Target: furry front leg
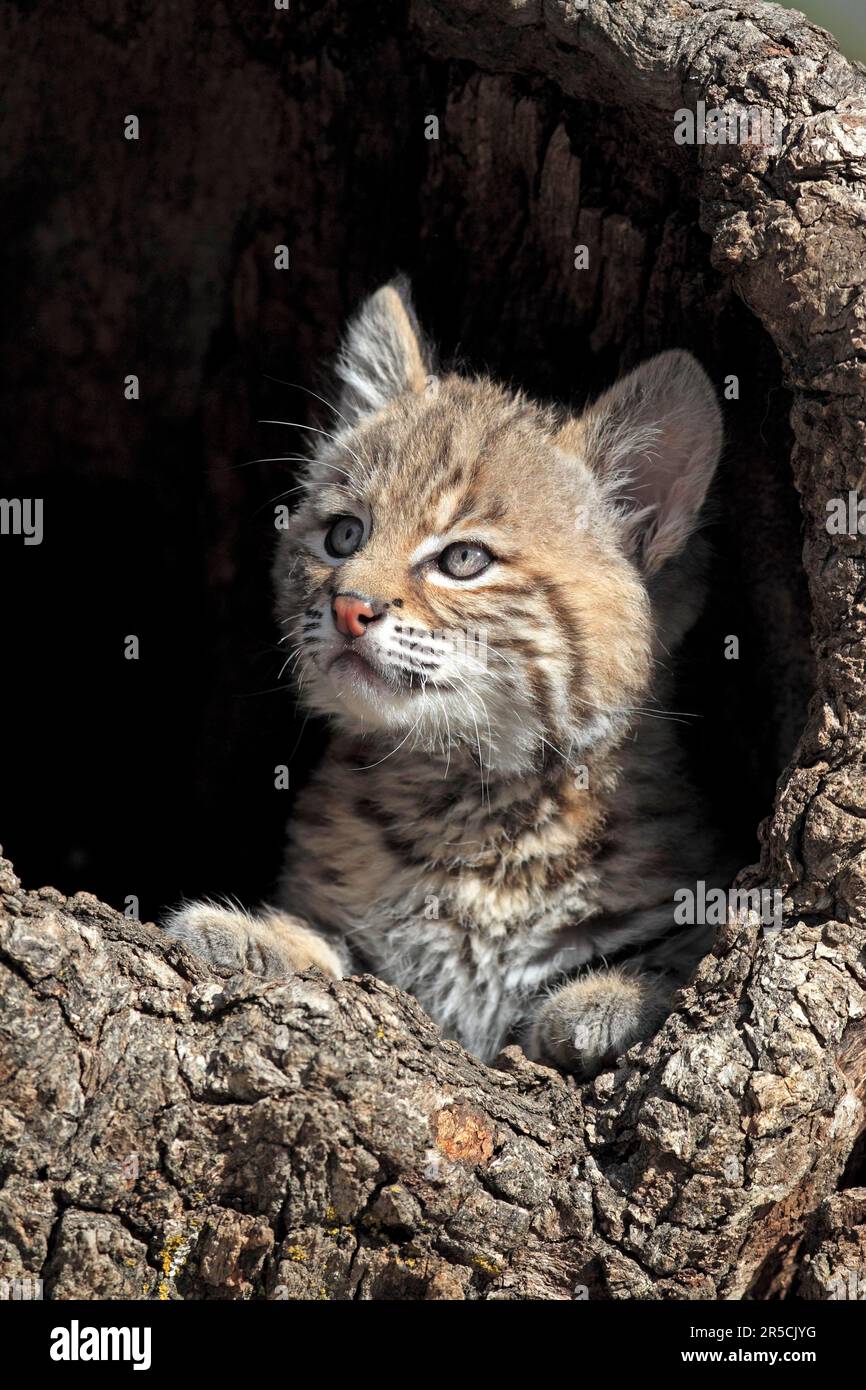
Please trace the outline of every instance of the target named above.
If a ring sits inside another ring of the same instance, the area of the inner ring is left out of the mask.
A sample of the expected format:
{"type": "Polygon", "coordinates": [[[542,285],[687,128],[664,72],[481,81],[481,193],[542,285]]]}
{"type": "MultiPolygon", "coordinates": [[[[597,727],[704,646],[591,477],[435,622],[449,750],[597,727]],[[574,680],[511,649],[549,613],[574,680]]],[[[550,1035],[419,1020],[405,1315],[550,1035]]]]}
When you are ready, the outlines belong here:
{"type": "Polygon", "coordinates": [[[164,923],[166,933],[223,973],[249,972],[268,979],[281,979],[314,965],[335,979],[343,978],[345,962],[341,959],[337,949],[298,918],[288,913],[267,909],[256,915],[204,901],[187,904],[170,915],[164,923]]]}
{"type": "Polygon", "coordinates": [[[529,1055],[537,1060],[546,1061],[586,1078],[593,1076],[636,1042],[651,1035],[667,1015],[674,986],[669,976],[612,968],[595,971],[561,986],[542,1003],[535,1017],[529,1040],[529,1055]]]}

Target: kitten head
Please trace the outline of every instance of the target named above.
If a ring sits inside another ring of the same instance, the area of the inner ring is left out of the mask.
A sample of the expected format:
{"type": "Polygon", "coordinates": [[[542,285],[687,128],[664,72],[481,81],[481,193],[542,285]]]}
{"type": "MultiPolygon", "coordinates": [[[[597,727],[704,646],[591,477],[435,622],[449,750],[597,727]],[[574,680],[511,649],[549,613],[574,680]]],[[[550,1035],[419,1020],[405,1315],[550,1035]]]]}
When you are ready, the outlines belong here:
{"type": "Polygon", "coordinates": [[[671,590],[669,578],[697,521],[721,448],[720,416],[712,386],[696,360],[685,352],[664,352],[628,375],[579,417],[566,418],[486,379],[436,373],[401,280],[375,292],[350,323],[336,368],[341,387],[332,433],[324,434],[303,480],[302,502],[282,540],[275,567],[278,615],[305,703],[353,730],[384,731],[430,752],[461,746],[477,749],[485,767],[521,771],[555,751],[569,757],[621,736],[649,693],[655,630],[653,591],[671,590]]]}

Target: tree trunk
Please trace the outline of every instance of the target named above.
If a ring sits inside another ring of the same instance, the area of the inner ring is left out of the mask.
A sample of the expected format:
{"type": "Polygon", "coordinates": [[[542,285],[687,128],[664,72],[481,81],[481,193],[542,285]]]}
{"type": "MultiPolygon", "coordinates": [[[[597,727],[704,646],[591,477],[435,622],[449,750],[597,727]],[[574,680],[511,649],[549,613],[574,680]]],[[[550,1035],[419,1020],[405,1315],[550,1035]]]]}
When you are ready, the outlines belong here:
{"type": "MultiPolygon", "coordinates": [[[[266,565],[237,516],[275,488],[223,469],[244,448],[257,391],[246,375],[250,359],[297,382],[332,343],[346,305],[401,262],[415,270],[422,315],[441,340],[540,391],[573,399],[657,347],[692,347],[720,383],[738,376],[719,511],[749,669],[732,702],[729,670],[718,663],[710,701],[725,737],[702,753],[720,813],[747,846],[782,765],[757,864],[737,882],[783,894],[784,929],[766,932],[750,911],[735,912],[659,1034],[585,1087],[528,1061],[512,1047],[489,1069],[440,1036],[413,1001],[370,976],[333,985],[310,973],[282,985],[219,978],[157,933],[83,894],[24,893],[6,865],[0,919],[3,1109],[0,1276],[37,1275],[51,1298],[627,1298],[847,1297],[866,1263],[866,1006],[866,597],[863,535],[831,533],[826,505],[864,485],[866,79],[823,32],[788,10],[745,0],[732,19],[709,0],[663,6],[639,0],[416,0],[405,15],[366,5],[363,20],[327,4],[292,22],[260,5],[192,6],[152,23],[143,48],[89,5],[33,32],[16,19],[18,92],[63,81],[70,42],[101,70],[96,95],[61,111],[69,161],[47,192],[17,201],[11,253],[42,248],[29,287],[15,290],[8,334],[20,344],[11,448],[45,471],[60,439],[70,476],[88,481],[96,448],[102,474],[147,486],[178,545],[190,496],[210,519],[199,598],[213,624],[247,561],[242,610],[226,628],[212,691],[187,712],[208,730],[199,799],[238,833],[223,786],[228,759],[262,747],[231,713],[246,614],[266,609],[266,565]],[[780,145],[674,143],[674,112],[698,104],[760,108],[779,119],[780,145]],[[160,138],[96,158],[106,113],[138,109],[160,138]],[[88,385],[73,414],[43,359],[49,341],[73,380],[87,357],[88,385]],[[151,414],[125,412],[117,397],[126,362],[147,381],[151,414]],[[191,429],[211,473],[176,485],[191,429]],[[292,279],[273,271],[273,246],[291,245],[292,279]],[[423,138],[427,116],[439,117],[439,140],[423,138]],[[587,247],[588,270],[575,269],[575,246],[587,247]]],[[[10,134],[12,153],[57,133],[57,110],[45,102],[10,134]]],[[[266,881],[274,837],[254,810],[250,877],[266,881]]],[[[161,877],[156,841],[152,900],[174,891],[176,870],[161,877]]],[[[712,607],[699,656],[719,641],[712,607]]],[[[216,835],[211,862],[239,857],[216,835]]],[[[169,828],[190,811],[166,806],[169,828]]],[[[176,612],[179,634],[195,605],[176,612]]]]}

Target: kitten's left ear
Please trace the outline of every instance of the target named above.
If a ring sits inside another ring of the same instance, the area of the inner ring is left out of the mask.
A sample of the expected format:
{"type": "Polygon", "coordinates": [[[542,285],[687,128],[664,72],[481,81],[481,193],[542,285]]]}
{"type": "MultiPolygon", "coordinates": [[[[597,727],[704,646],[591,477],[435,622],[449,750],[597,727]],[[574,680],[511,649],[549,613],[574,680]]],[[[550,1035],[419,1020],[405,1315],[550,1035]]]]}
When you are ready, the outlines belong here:
{"type": "Polygon", "coordinates": [[[383,286],[367,299],[349,322],[336,364],[336,374],[342,386],[338,409],[352,425],[365,415],[380,410],[396,397],[407,392],[421,393],[425,388],[430,370],[430,355],[420,331],[411,301],[408,281],[401,275],[383,286]]]}
{"type": "Polygon", "coordinates": [[[687,351],[668,351],[651,358],[609,389],[580,418],[563,427],[563,446],[579,452],[604,486],[605,492],[620,504],[628,542],[648,575],[658,570],[668,559],[682,551],[694,528],[718,462],[722,444],[722,422],[716,394],[711,381],[696,359],[687,351]]]}

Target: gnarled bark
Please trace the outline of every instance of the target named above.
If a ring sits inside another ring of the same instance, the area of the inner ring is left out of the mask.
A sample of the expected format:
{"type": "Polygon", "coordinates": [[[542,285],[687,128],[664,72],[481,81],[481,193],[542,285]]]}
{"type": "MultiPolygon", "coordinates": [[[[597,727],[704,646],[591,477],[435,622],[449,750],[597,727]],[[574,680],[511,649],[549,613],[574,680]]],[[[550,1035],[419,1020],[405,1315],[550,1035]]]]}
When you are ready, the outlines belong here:
{"type": "MultiPolygon", "coordinates": [[[[220,979],[153,928],[132,922],[83,893],[67,901],[52,889],[25,895],[4,861],[1,934],[4,1187],[0,1196],[0,1277],[40,1276],[51,1298],[408,1298],[733,1297],[786,1292],[798,1276],[800,1243],[810,1240],[800,1291],[811,1297],[829,1297],[862,1244],[827,1218],[841,1210],[835,1188],[863,1122],[864,969],[858,928],[836,922],[761,937],[759,927],[733,926],[657,1038],[631,1052],[624,1065],[583,1088],[507,1049],[493,1070],[446,1042],[412,1000],[371,977],[334,984],[311,972],[282,984],[220,979]]],[[[840,1194],[845,1210],[863,1193],[840,1194]]]]}

